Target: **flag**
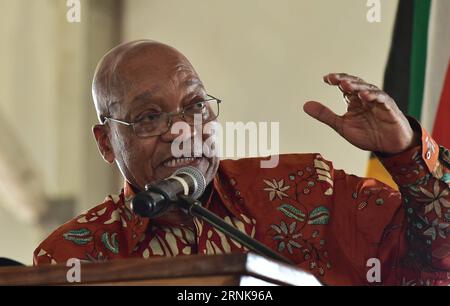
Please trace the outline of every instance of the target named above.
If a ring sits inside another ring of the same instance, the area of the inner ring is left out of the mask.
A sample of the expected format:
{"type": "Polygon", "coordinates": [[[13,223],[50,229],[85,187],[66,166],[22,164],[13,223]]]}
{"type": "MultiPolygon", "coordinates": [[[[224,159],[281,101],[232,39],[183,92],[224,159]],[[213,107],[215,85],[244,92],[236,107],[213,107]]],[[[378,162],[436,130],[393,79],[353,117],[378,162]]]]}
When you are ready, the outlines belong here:
{"type": "MultiPolygon", "coordinates": [[[[383,88],[394,99],[401,110],[406,114],[418,120],[426,130],[430,132],[438,144],[450,148],[450,0],[399,0],[391,48],[385,72],[383,88]]],[[[396,188],[395,184],[390,176],[372,153],[368,166],[367,176],[376,178],[396,188]]]]}

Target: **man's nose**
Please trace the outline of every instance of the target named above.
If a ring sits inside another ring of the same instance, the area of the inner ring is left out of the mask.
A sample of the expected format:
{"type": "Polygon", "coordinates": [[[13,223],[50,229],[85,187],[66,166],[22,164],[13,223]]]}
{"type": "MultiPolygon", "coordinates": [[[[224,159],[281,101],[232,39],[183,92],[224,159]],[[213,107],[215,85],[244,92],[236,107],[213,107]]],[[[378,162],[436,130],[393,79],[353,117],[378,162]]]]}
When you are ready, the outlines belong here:
{"type": "Polygon", "coordinates": [[[177,114],[172,116],[171,120],[171,124],[168,131],[160,136],[164,141],[171,142],[176,139],[181,142],[194,138],[198,134],[194,126],[190,126],[187,122],[184,121],[181,114],[177,114]]]}

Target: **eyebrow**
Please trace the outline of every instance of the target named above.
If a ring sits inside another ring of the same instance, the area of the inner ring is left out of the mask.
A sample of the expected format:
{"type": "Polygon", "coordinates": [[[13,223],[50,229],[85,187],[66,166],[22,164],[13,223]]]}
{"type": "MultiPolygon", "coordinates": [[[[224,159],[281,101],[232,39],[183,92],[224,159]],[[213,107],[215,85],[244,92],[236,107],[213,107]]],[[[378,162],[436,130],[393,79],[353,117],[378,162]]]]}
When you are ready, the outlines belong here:
{"type": "MultiPolygon", "coordinates": [[[[142,93],[134,97],[131,102],[134,104],[141,102],[146,102],[152,98],[154,94],[157,90],[157,88],[150,90],[146,90],[142,93]]],[[[109,102],[108,109],[114,109],[122,102],[119,100],[113,100],[109,102]]]]}
{"type": "MultiPolygon", "coordinates": [[[[158,91],[158,88],[157,88],[150,90],[146,90],[142,93],[134,97],[132,101],[130,102],[134,103],[142,101],[148,101],[152,99],[154,95],[154,93],[158,91]]],[[[195,80],[189,80],[183,83],[185,85],[189,87],[193,87],[193,86],[197,87],[196,89],[199,87],[203,87],[203,83],[198,79],[193,79],[195,80]]],[[[190,92],[187,96],[190,96],[195,94],[194,92],[190,92]]]]}
{"type": "Polygon", "coordinates": [[[191,79],[184,82],[184,85],[189,86],[189,87],[195,85],[199,85],[203,86],[203,84],[200,79],[196,79],[198,78],[194,79],[191,79]]]}

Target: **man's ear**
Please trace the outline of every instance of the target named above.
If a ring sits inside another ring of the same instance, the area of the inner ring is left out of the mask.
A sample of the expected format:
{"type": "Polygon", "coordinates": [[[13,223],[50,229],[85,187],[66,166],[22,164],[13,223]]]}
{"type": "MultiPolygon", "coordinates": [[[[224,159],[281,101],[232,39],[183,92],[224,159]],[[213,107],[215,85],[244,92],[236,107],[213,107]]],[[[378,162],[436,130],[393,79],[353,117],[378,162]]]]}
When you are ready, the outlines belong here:
{"type": "Polygon", "coordinates": [[[112,165],[115,161],[115,155],[113,150],[111,144],[109,137],[105,129],[105,126],[100,124],[99,124],[92,126],[92,130],[97,143],[98,148],[104,160],[112,165]]]}

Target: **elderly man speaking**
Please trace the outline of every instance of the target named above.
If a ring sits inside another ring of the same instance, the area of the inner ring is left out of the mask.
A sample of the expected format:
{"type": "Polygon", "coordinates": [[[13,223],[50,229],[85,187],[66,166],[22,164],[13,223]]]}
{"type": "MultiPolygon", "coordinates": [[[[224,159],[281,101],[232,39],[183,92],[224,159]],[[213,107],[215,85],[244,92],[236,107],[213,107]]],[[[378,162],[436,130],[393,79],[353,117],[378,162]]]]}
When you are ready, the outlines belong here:
{"type": "Polygon", "coordinates": [[[381,262],[381,284],[428,284],[441,285],[450,283],[450,241],[449,237],[450,205],[449,151],[438,145],[416,121],[406,118],[389,96],[378,88],[356,77],[345,74],[329,74],[323,79],[327,84],[339,87],[348,103],[347,112],[340,117],[319,102],[306,102],[303,110],[314,118],[328,125],[357,148],[375,152],[399,187],[397,191],[373,179],[357,177],[336,169],[319,154],[281,154],[276,168],[260,168],[260,158],[221,161],[214,155],[175,158],[171,150],[172,144],[181,138],[199,137],[205,140],[208,135],[203,130],[204,125],[217,119],[220,100],[208,94],[194,68],[186,58],[174,48],[157,42],[144,40],[127,43],[112,49],[99,63],[94,77],[92,93],[100,124],[94,126],[93,131],[100,152],[106,162],[117,165],[125,179],[124,188],[119,195],[109,196],[99,205],[58,228],[34,251],[34,264],[63,263],[70,258],[92,261],[198,254],[217,254],[248,251],[243,245],[227,237],[207,223],[176,208],[157,218],[143,218],[133,212],[129,204],[136,193],[143,190],[148,183],[168,177],[179,167],[194,166],[204,174],[208,187],[200,199],[203,205],[232,225],[294,262],[296,266],[313,274],[327,285],[353,284],[358,285],[370,284],[366,278],[368,259],[375,258],[381,262]],[[194,129],[189,135],[171,132],[173,123],[185,121],[194,129]],[[194,114],[202,115],[201,124],[194,124],[194,114]]]}

